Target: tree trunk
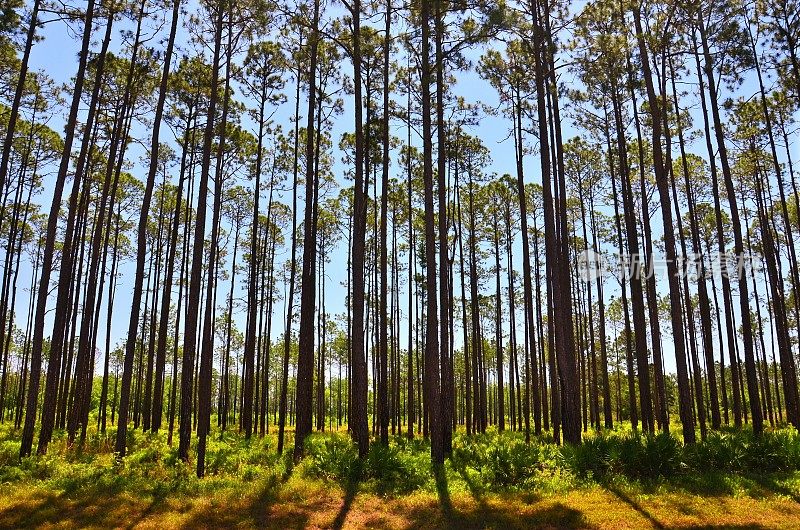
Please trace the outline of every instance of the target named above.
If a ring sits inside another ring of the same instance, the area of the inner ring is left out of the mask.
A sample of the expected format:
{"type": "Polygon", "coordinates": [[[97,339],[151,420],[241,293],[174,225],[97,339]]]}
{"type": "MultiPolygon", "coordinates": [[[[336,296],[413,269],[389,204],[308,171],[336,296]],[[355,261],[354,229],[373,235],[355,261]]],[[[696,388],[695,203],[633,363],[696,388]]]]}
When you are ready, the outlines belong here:
{"type": "Polygon", "coordinates": [[[297,415],[295,437],[294,458],[297,462],[304,451],[305,438],[312,432],[313,377],[314,359],[314,324],[316,244],[315,222],[316,180],[315,166],[313,162],[315,150],[315,116],[317,92],[317,81],[316,76],[318,56],[320,1],[314,0],[311,34],[309,39],[310,53],[310,61],[308,73],[309,90],[306,132],[306,189],[304,223],[304,241],[301,286],[301,297],[296,399],[297,415]]]}
{"type": "MultiPolygon", "coordinates": [[[[84,29],[78,69],[74,82],[73,96],[67,123],[61,160],[53,191],[53,198],[47,224],[45,245],[42,257],[42,271],[39,284],[34,322],[31,356],[30,381],[26,405],[26,416],[21,441],[20,456],[25,457],[31,454],[35,424],[38,413],[38,401],[41,372],[45,317],[54,252],[59,213],[64,186],[71,159],[71,153],[85,76],[93,25],[95,0],[89,0],[84,19],[84,29]]],[[[50,364],[58,364],[51,357],[50,364]]]]}

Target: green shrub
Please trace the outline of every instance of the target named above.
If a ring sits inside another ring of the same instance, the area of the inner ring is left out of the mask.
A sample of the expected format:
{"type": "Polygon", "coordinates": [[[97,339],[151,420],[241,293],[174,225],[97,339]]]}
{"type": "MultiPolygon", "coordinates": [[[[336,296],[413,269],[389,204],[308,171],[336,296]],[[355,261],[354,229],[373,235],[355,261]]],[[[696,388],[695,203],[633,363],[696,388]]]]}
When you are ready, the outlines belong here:
{"type": "Polygon", "coordinates": [[[559,466],[559,453],[555,446],[544,445],[536,441],[526,443],[521,433],[490,433],[470,436],[459,436],[454,439],[451,461],[454,468],[468,484],[471,490],[496,489],[532,489],[537,481],[543,474],[552,475],[559,466]]]}
{"type": "Polygon", "coordinates": [[[358,455],[356,448],[349,438],[343,435],[331,434],[315,434],[308,437],[305,442],[305,448],[308,462],[306,468],[307,472],[316,477],[331,479],[341,484],[357,478],[360,471],[357,467],[358,455]]]}
{"type": "Polygon", "coordinates": [[[613,464],[612,446],[617,439],[610,436],[601,435],[584,440],[580,446],[565,445],[562,449],[563,462],[578,476],[584,478],[602,477],[606,475],[612,470],[613,464]]]}
{"type": "Polygon", "coordinates": [[[746,453],[748,441],[742,433],[710,432],[705,440],[685,448],[685,460],[688,466],[699,472],[703,472],[707,470],[718,470],[738,472],[746,469],[746,453]]]}
{"type": "Polygon", "coordinates": [[[470,468],[474,469],[480,472],[488,465],[488,449],[489,445],[487,435],[462,436],[454,437],[451,458],[454,467],[459,470],[470,468]]]}
{"type": "Polygon", "coordinates": [[[393,445],[388,446],[378,443],[372,443],[369,449],[362,472],[362,478],[373,484],[378,493],[405,493],[413,491],[421,487],[427,480],[430,475],[430,458],[428,452],[414,451],[412,447],[403,448],[393,445]]]}
{"type": "Polygon", "coordinates": [[[5,440],[0,443],[0,469],[17,464],[19,457],[21,442],[14,440],[5,440]]]}
{"type": "Polygon", "coordinates": [[[488,453],[489,458],[490,482],[493,486],[503,487],[520,486],[529,480],[540,468],[540,453],[538,444],[526,444],[518,438],[512,439],[505,437],[500,437],[497,444],[492,447],[488,453]]]}
{"type": "Polygon", "coordinates": [[[666,433],[650,434],[641,434],[636,431],[622,435],[600,435],[586,439],[580,446],[564,446],[562,453],[566,465],[581,478],[602,478],[616,474],[638,479],[654,479],[672,476],[683,467],[683,447],[677,439],[666,433]]]}
{"type": "Polygon", "coordinates": [[[618,458],[622,473],[628,477],[653,480],[659,478],[669,477],[675,474],[682,466],[683,447],[677,439],[667,433],[645,434],[632,433],[619,439],[618,458]]]}
{"type": "MultiPolygon", "coordinates": [[[[452,452],[445,468],[449,482],[456,488],[468,488],[474,495],[490,491],[562,491],[576,485],[576,477],[586,480],[614,481],[618,478],[646,481],[673,480],[685,484],[716,473],[723,491],[727,480],[759,480],[758,476],[800,471],[800,436],[794,428],[768,430],[757,439],[747,427],[708,432],[707,439],[684,447],[677,435],[634,432],[624,428],[587,435],[580,446],[558,446],[542,435],[526,443],[522,432],[490,430],[484,434],[454,433],[452,452]]],[[[90,428],[85,444],[68,444],[65,431],[56,429],[46,455],[18,459],[20,433],[0,424],[0,484],[45,486],[66,492],[135,491],[159,497],[168,493],[195,494],[226,488],[236,488],[257,481],[279,481],[288,478],[294,467],[291,451],[277,455],[274,436],[244,438],[234,430],[216,431],[209,437],[206,455],[206,479],[195,478],[196,454],[192,452],[188,463],[177,458],[177,444],[168,446],[166,430],[156,434],[128,429],[129,448],[127,457],[118,462],[113,455],[114,428],[102,433],[90,428]]],[[[346,432],[313,434],[306,441],[306,457],[300,467],[302,473],[349,488],[357,487],[383,494],[402,494],[422,489],[435,490],[430,455],[430,442],[421,437],[392,436],[388,447],[374,441],[365,459],[359,459],[357,449],[346,432]]]]}
{"type": "Polygon", "coordinates": [[[765,473],[783,471],[792,471],[800,469],[800,439],[795,430],[784,430],[775,432],[765,432],[760,438],[754,439],[747,445],[744,457],[748,470],[758,473],[765,473]]]}
{"type": "Polygon", "coordinates": [[[48,454],[39,456],[40,455],[26,457],[21,460],[19,467],[25,477],[35,480],[46,480],[52,477],[55,473],[59,466],[59,455],[48,454]]]}
{"type": "Polygon", "coordinates": [[[229,473],[236,472],[238,465],[237,459],[238,455],[230,446],[224,443],[214,442],[210,442],[207,450],[206,459],[206,473],[210,475],[218,475],[224,473],[229,473]]]}

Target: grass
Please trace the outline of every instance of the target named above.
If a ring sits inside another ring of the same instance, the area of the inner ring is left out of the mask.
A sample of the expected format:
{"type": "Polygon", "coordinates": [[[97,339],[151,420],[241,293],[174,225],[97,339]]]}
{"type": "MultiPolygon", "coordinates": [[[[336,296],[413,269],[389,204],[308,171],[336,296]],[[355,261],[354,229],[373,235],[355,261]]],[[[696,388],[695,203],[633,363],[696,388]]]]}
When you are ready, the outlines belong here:
{"type": "Polygon", "coordinates": [[[111,453],[115,433],[90,433],[84,448],[68,447],[63,433],[57,432],[48,455],[18,460],[19,433],[0,425],[0,527],[125,528],[233,527],[306,528],[663,528],[684,527],[795,528],[800,517],[800,439],[795,431],[776,431],[755,442],[749,433],[723,432],[692,448],[685,448],[675,438],[609,432],[588,438],[581,448],[560,448],[542,438],[526,445],[521,435],[509,433],[454,437],[453,453],[443,467],[431,467],[426,441],[395,436],[387,448],[375,443],[362,461],[345,433],[315,434],[306,441],[306,457],[298,466],[275,452],[275,436],[246,440],[234,433],[214,433],[208,447],[206,479],[196,479],[192,462],[182,463],[164,435],[132,434],[130,454],[118,463],[111,453]]]}

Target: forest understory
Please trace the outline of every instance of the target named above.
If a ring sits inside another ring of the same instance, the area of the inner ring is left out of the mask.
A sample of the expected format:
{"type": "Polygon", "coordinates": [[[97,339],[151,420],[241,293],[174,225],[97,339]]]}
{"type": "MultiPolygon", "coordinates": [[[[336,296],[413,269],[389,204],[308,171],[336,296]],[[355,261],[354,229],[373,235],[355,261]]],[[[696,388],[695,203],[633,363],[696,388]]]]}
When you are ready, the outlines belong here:
{"type": "Polygon", "coordinates": [[[621,430],[595,434],[578,447],[558,447],[545,435],[526,444],[522,433],[490,431],[469,437],[457,431],[452,455],[443,466],[431,465],[427,440],[393,436],[388,447],[375,443],[363,461],[345,429],[312,435],[306,442],[307,457],[295,466],[290,453],[280,456],[275,450],[277,437],[271,434],[247,440],[234,432],[213,431],[207,450],[206,478],[197,479],[192,461],[184,464],[167,441],[167,433],[152,434],[130,433],[128,456],[118,460],[113,455],[114,427],[104,434],[90,431],[84,447],[68,446],[66,433],[56,432],[48,454],[18,460],[18,435],[5,426],[0,431],[0,528],[505,528],[793,528],[800,517],[800,438],[794,430],[770,430],[758,441],[749,433],[727,429],[694,446],[685,446],[670,434],[648,435],[621,430]]]}

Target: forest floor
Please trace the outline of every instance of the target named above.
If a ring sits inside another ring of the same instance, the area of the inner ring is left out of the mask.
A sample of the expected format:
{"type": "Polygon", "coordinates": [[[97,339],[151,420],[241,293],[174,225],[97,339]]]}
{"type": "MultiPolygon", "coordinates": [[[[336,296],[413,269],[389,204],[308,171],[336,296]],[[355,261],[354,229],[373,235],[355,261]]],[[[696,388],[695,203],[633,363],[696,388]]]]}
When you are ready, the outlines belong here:
{"type": "Polygon", "coordinates": [[[116,463],[109,450],[113,436],[94,436],[82,451],[68,447],[58,437],[46,456],[14,461],[13,451],[19,447],[12,431],[0,427],[0,528],[385,528],[698,528],[800,528],[800,472],[736,474],[714,469],[702,474],[684,473],[668,480],[640,481],[619,476],[579,478],[567,472],[536,471],[545,478],[497,489],[476,483],[476,470],[448,461],[443,472],[405,468],[422,479],[417,486],[391,489],[386,484],[402,484],[408,477],[392,476],[384,470],[381,481],[364,473],[353,479],[335,470],[342,460],[341,437],[328,435],[299,466],[292,466],[289,459],[275,456],[273,437],[249,443],[231,434],[209,444],[208,477],[197,480],[191,466],[176,462],[163,437],[148,438],[136,433],[137,448],[121,463],[116,463]]]}
{"type": "Polygon", "coordinates": [[[528,528],[797,528],[800,524],[800,503],[791,497],[766,488],[737,495],[696,493],[679,489],[649,491],[627,486],[586,486],[561,494],[494,493],[478,496],[463,492],[452,494],[423,492],[395,497],[383,497],[374,493],[345,491],[334,485],[291,479],[279,486],[256,482],[244,489],[236,488],[192,496],[151,495],[129,491],[105,494],[94,490],[67,492],[41,487],[21,488],[5,485],[0,496],[0,528],[231,528],[494,528],[503,529],[528,528]]]}

